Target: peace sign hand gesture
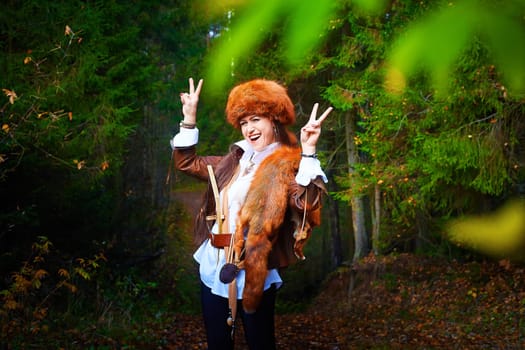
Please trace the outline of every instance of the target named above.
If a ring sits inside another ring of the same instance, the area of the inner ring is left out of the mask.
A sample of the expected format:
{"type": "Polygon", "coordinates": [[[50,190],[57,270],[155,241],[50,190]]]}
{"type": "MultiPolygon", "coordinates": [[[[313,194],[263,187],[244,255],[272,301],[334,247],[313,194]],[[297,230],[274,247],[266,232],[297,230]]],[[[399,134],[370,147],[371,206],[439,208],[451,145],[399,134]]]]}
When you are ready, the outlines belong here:
{"type": "Polygon", "coordinates": [[[323,114],[317,120],[317,112],[319,104],[315,103],[312,110],[309,120],[305,126],[301,129],[300,140],[302,148],[302,152],[305,154],[312,154],[316,153],[316,145],[320,135],[321,131],[321,125],[322,123],[330,113],[334,109],[331,107],[327,108],[323,114]]]}
{"type": "Polygon", "coordinates": [[[189,78],[189,92],[185,93],[180,93],[180,97],[182,104],[182,110],[184,117],[184,122],[188,124],[196,124],[196,114],[199,97],[203,82],[201,78],[198,83],[197,88],[195,88],[193,78],[189,78]]]}

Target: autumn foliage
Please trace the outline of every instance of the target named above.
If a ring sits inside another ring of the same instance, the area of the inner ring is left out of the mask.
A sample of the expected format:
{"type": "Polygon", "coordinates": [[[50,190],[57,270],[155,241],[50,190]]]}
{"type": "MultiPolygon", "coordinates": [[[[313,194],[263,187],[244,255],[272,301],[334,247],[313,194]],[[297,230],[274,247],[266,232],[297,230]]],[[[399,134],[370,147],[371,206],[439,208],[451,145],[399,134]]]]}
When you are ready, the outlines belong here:
{"type": "Polygon", "coordinates": [[[32,244],[32,253],[28,260],[24,262],[19,270],[12,273],[7,288],[0,291],[0,305],[1,341],[7,344],[24,344],[24,337],[35,337],[44,336],[49,330],[49,311],[52,306],[60,303],[61,298],[68,298],[67,294],[74,294],[80,291],[77,284],[80,280],[91,280],[95,275],[97,270],[106,259],[102,253],[98,254],[92,259],[77,258],[74,262],[66,263],[61,266],[54,263],[50,265],[48,261],[59,257],[51,242],[45,237],[39,237],[37,242],[32,244]],[[54,271],[50,271],[50,266],[54,271]]]}

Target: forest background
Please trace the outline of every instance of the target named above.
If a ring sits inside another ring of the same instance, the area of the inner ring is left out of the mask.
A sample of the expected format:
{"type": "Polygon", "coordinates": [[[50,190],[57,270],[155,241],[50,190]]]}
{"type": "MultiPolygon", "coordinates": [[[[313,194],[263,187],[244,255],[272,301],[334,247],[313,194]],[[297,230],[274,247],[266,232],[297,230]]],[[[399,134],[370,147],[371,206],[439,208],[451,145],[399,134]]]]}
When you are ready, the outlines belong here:
{"type": "MultiPolygon", "coordinates": [[[[216,5],[186,1],[74,1],[66,2],[9,0],[0,12],[0,87],[3,92],[0,103],[0,281],[2,345],[38,344],[59,329],[85,329],[92,323],[113,337],[133,324],[163,320],[171,312],[198,312],[198,286],[191,254],[191,209],[203,186],[171,170],[169,139],[176,133],[181,115],[178,93],[187,90],[189,76],[206,79],[199,107],[200,154],[223,154],[240,136],[237,131],[224,127],[224,107],[229,89],[236,83],[260,76],[285,83],[296,106],[298,126],[305,122],[314,102],[336,107],[324,126],[319,155],[330,181],[322,228],[317,229],[307,248],[307,260],[294,265],[284,276],[289,282],[280,294],[279,310],[293,311],[318,292],[319,283],[338,267],[356,262],[369,254],[388,255],[406,252],[457,259],[507,258],[520,262],[524,231],[522,203],[511,200],[525,194],[524,66],[525,56],[524,6],[518,1],[376,1],[332,2],[226,1],[216,5]],[[464,222],[457,219],[480,214],[490,215],[464,222]]],[[[136,340],[145,335],[134,333],[121,336],[136,340]]]]}

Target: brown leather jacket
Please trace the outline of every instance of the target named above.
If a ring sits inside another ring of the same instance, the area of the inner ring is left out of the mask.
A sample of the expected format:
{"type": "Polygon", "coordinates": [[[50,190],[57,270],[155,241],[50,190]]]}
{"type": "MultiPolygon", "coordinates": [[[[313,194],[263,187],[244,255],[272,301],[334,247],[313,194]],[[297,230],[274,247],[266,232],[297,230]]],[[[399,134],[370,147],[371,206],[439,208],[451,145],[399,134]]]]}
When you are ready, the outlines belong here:
{"type": "MultiPolygon", "coordinates": [[[[207,238],[214,223],[206,220],[206,216],[215,215],[215,205],[212,187],[209,178],[207,167],[208,163],[213,167],[219,190],[228,184],[233,176],[244,151],[238,145],[233,145],[225,156],[197,156],[195,146],[173,149],[173,156],[175,168],[201,180],[208,182],[208,187],[204,194],[202,206],[195,220],[194,237],[195,242],[198,246],[207,238]]],[[[294,240],[293,235],[294,227],[292,222],[287,214],[277,234],[277,239],[268,258],[268,268],[281,268],[287,266],[296,259],[293,253],[294,240]]],[[[302,211],[306,204],[309,211],[320,207],[322,193],[326,192],[322,178],[316,178],[306,187],[297,184],[288,201],[289,205],[295,207],[291,209],[302,211]],[[305,202],[305,194],[308,190],[307,203],[305,202]]]]}

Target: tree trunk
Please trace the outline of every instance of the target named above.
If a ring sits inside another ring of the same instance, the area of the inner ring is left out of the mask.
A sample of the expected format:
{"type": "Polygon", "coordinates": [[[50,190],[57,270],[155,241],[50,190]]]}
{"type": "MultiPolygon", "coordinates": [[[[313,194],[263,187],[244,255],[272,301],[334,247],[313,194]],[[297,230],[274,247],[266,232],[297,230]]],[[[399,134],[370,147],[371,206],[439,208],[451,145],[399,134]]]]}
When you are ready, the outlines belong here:
{"type": "Polygon", "coordinates": [[[381,193],[380,186],[376,184],[374,188],[374,198],[372,212],[373,213],[372,222],[373,227],[372,230],[372,248],[375,255],[377,255],[380,253],[379,244],[380,227],[381,209],[381,193]]]}
{"type": "Polygon", "coordinates": [[[427,240],[426,237],[428,230],[428,220],[424,213],[421,209],[417,208],[416,211],[416,219],[417,235],[415,244],[415,248],[417,252],[423,251],[425,249],[425,245],[427,240]]]}
{"type": "MultiPolygon", "coordinates": [[[[340,219],[339,214],[339,210],[338,201],[333,199],[330,196],[327,200],[328,206],[328,210],[329,224],[331,235],[332,253],[332,257],[331,261],[332,267],[336,267],[341,265],[343,258],[342,248],[341,237],[339,226],[340,219]]],[[[332,178],[330,172],[326,174],[329,178],[328,187],[328,191],[332,192],[336,190],[335,182],[332,178]]]]}
{"type": "MultiPolygon", "coordinates": [[[[351,199],[352,219],[352,223],[353,227],[355,248],[353,258],[354,262],[367,254],[369,249],[368,244],[369,238],[366,230],[364,210],[364,204],[362,195],[356,195],[351,199]]],[[[357,146],[354,141],[356,134],[356,119],[357,117],[354,110],[345,112],[346,142],[347,158],[349,177],[355,173],[354,169],[359,165],[360,161],[357,146]]]]}

